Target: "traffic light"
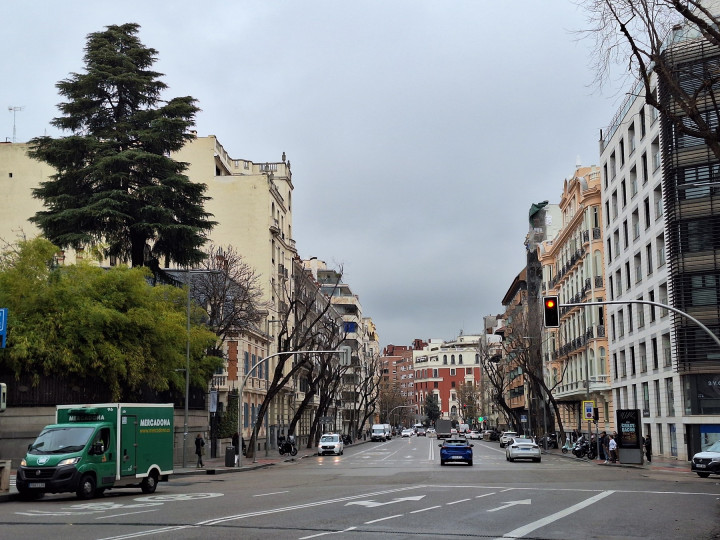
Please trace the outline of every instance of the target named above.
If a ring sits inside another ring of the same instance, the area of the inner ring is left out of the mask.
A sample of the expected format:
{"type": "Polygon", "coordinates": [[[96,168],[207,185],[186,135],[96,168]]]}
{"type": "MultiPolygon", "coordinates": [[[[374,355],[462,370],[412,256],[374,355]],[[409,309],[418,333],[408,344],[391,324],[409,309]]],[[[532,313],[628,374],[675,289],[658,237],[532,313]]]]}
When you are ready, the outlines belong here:
{"type": "Polygon", "coordinates": [[[559,319],[558,296],[547,296],[543,298],[543,304],[544,326],[547,328],[555,328],[559,327],[559,319]]]}

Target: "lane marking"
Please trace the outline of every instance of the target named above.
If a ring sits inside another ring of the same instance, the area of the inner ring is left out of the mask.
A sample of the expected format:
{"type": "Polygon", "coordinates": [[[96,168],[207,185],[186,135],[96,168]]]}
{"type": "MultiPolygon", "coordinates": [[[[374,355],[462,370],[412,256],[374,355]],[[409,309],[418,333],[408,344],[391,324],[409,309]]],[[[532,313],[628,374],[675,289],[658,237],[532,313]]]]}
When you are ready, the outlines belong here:
{"type": "Polygon", "coordinates": [[[306,540],[312,538],[314,538],[326,535],[342,533],[356,529],[357,528],[353,526],[341,531],[330,531],[317,534],[303,537],[302,537],[297,540],[306,540]]]}
{"type": "Polygon", "coordinates": [[[245,518],[284,512],[300,509],[315,507],[341,502],[356,500],[375,496],[412,490],[424,487],[425,486],[411,486],[408,487],[386,490],[359,495],[338,498],[336,499],[325,500],[290,506],[252,512],[234,515],[198,522],[197,526],[215,525],[226,522],[245,518]]]}
{"type": "Polygon", "coordinates": [[[118,517],[128,515],[137,514],[141,513],[154,512],[158,511],[158,509],[154,509],[150,510],[146,510],[142,511],[130,512],[123,513],[97,517],[94,519],[105,519],[113,517],[118,517]]]}
{"type": "Polygon", "coordinates": [[[437,506],[433,506],[426,508],[417,510],[409,512],[411,514],[418,513],[422,512],[439,508],[441,508],[441,505],[435,505],[437,506]]]}
{"type": "Polygon", "coordinates": [[[447,503],[445,504],[448,505],[452,505],[471,500],[470,498],[465,498],[467,499],[464,499],[447,503]]]}
{"type": "Polygon", "coordinates": [[[191,528],[194,526],[184,526],[165,527],[160,529],[156,529],[148,531],[143,531],[135,533],[131,533],[123,535],[116,536],[103,538],[98,540],[122,540],[139,537],[152,535],[161,533],[184,530],[185,529],[191,528]]]}
{"type": "Polygon", "coordinates": [[[365,522],[365,524],[371,524],[387,520],[392,519],[399,517],[401,517],[405,514],[396,514],[398,515],[389,516],[382,518],[365,522]]]}
{"type": "Polygon", "coordinates": [[[565,509],[518,528],[503,535],[503,538],[519,538],[551,523],[572,514],[589,506],[616,492],[609,490],[600,493],[583,501],[565,509]]]}
{"type": "Polygon", "coordinates": [[[259,494],[253,495],[253,497],[261,497],[265,496],[281,494],[290,492],[288,491],[290,490],[287,490],[283,491],[269,493],[259,494]]]}

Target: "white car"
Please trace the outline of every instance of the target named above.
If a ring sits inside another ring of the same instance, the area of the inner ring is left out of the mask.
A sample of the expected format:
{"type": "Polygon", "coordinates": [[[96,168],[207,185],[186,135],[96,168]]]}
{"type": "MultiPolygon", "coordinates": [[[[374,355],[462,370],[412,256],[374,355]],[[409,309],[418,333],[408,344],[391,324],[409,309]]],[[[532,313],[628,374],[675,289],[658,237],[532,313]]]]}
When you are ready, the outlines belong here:
{"type": "Polygon", "coordinates": [[[536,462],[541,462],[541,451],[539,446],[532,439],[523,437],[514,437],[510,442],[506,444],[506,460],[512,462],[516,459],[531,459],[536,462]]]}
{"type": "Polygon", "coordinates": [[[500,448],[502,448],[509,444],[512,439],[518,436],[517,432],[511,431],[505,431],[507,432],[503,432],[501,436],[499,441],[500,445],[500,448]]]}
{"type": "Polygon", "coordinates": [[[691,470],[703,478],[707,478],[711,474],[720,474],[720,441],[717,441],[703,451],[695,454],[691,461],[691,470]]]}
{"type": "Polygon", "coordinates": [[[320,439],[318,446],[318,455],[322,456],[326,454],[343,455],[344,449],[344,445],[341,436],[338,434],[323,434],[320,439]]]}
{"type": "Polygon", "coordinates": [[[432,437],[436,436],[436,430],[433,428],[431,427],[426,429],[426,434],[428,437],[432,437]]]}
{"type": "Polygon", "coordinates": [[[466,435],[467,439],[480,439],[481,437],[480,433],[479,432],[475,430],[470,430],[466,435]]]}
{"type": "Polygon", "coordinates": [[[415,433],[413,429],[403,429],[401,433],[401,437],[412,437],[415,433]]]}

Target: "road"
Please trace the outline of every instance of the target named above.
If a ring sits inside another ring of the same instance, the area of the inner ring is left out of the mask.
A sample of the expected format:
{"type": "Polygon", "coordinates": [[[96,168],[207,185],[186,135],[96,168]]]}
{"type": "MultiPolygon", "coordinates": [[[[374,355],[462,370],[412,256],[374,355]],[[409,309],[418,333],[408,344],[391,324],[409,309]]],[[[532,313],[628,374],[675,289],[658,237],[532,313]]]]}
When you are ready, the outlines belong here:
{"type": "Polygon", "coordinates": [[[720,487],[717,479],[701,479],[688,472],[660,472],[616,466],[603,466],[559,456],[544,456],[542,462],[507,462],[497,442],[474,441],[474,466],[456,464],[440,467],[438,440],[414,437],[347,447],[343,456],[312,457],[263,469],[211,476],[181,476],[161,485],[153,496],[136,491],[110,491],[102,499],[79,501],[69,494],[48,496],[39,501],[3,503],[0,538],[57,538],[123,540],[134,538],[185,539],[225,537],[246,539],[275,538],[304,540],[312,538],[356,539],[461,538],[537,538],[560,539],[591,538],[720,538],[720,487]]]}

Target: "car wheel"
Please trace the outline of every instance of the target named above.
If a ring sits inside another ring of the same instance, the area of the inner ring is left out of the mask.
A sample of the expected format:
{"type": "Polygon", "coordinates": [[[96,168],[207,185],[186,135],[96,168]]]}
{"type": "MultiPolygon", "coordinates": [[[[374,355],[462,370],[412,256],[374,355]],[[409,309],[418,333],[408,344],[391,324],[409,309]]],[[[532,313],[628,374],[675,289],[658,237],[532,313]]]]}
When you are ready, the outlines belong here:
{"type": "Polygon", "coordinates": [[[468,463],[469,466],[473,466],[473,460],[469,460],[468,463]]]}
{"type": "Polygon", "coordinates": [[[506,461],[509,461],[509,457],[506,453],[506,461]]]}
{"type": "Polygon", "coordinates": [[[533,461],[535,462],[539,462],[537,463],[541,462],[541,458],[534,458],[533,461]]]}
{"type": "Polygon", "coordinates": [[[150,494],[154,493],[156,491],[158,479],[156,474],[158,473],[152,472],[141,482],[141,488],[143,493],[150,494]]]}
{"type": "Polygon", "coordinates": [[[512,457],[508,457],[508,461],[513,462],[514,462],[515,459],[512,457]]]}
{"type": "Polygon", "coordinates": [[[344,454],[344,450],[341,450],[339,454],[342,455],[344,454]]]}
{"type": "Polygon", "coordinates": [[[504,448],[504,444],[502,443],[500,443],[500,448],[504,448]]]}
{"type": "Polygon", "coordinates": [[[702,478],[706,478],[709,477],[710,473],[706,472],[697,472],[697,475],[702,478]]]}
{"type": "Polygon", "coordinates": [[[90,499],[94,497],[96,488],[96,482],[94,477],[90,474],[86,474],[81,477],[76,493],[77,497],[84,500],[90,499]]]}
{"type": "Polygon", "coordinates": [[[440,462],[441,466],[445,466],[446,464],[445,460],[441,460],[440,462]]]}

